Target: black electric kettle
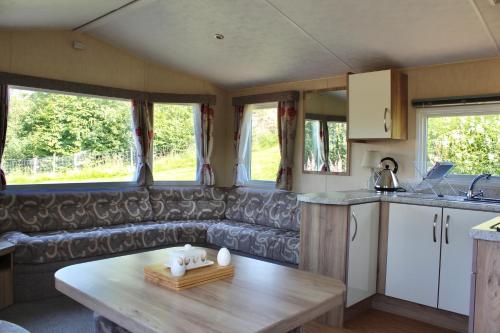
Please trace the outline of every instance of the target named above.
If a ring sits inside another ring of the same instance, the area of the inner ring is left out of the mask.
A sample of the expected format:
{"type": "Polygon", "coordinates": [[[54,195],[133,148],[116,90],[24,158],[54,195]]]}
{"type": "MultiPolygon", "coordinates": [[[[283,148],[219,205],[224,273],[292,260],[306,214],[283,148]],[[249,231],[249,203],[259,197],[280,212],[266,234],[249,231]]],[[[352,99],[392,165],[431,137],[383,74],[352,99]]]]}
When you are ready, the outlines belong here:
{"type": "Polygon", "coordinates": [[[377,173],[377,178],[375,182],[375,190],[383,192],[406,191],[399,186],[399,182],[396,174],[398,170],[398,164],[392,157],[386,157],[380,160],[380,169],[377,173]],[[389,161],[393,163],[393,169],[390,169],[390,165],[388,163],[384,163],[385,161],[389,161]]]}

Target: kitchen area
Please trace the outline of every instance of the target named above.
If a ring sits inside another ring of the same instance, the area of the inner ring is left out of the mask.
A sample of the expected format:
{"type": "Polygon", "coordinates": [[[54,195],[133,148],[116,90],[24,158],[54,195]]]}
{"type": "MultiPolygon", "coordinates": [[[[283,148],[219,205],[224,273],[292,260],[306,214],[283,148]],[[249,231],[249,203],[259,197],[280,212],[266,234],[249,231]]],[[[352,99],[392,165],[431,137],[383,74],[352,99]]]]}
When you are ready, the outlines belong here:
{"type": "MultiPolygon", "coordinates": [[[[329,323],[352,319],[367,309],[378,309],[458,332],[500,332],[500,184],[497,165],[488,166],[485,159],[481,160],[473,171],[465,170],[464,165],[472,164],[474,156],[448,158],[443,149],[454,139],[452,132],[444,133],[439,141],[431,142],[435,137],[436,119],[448,121],[449,114],[463,117],[461,127],[467,126],[463,108],[469,110],[480,104],[477,97],[411,101],[413,107],[417,108],[417,157],[413,164],[415,179],[398,181],[398,162],[393,156],[377,151],[365,151],[360,166],[371,171],[365,189],[350,191],[331,191],[303,193],[298,196],[301,206],[301,243],[299,268],[334,277],[345,282],[347,286],[344,317],[325,316],[322,321],[329,323]],[[461,104],[458,110],[445,108],[456,104],[461,104]]],[[[348,75],[347,92],[339,89],[304,92],[304,125],[303,174],[315,174],[350,175],[350,153],[352,143],[388,142],[407,140],[407,84],[405,75],[393,70],[348,75]],[[343,126],[345,137],[339,137],[339,126],[343,126]],[[343,96],[345,104],[338,102],[343,96]]],[[[476,114],[497,114],[496,106],[490,105],[476,114]]],[[[460,148],[455,140],[455,151],[460,148]]],[[[499,151],[493,151],[490,157],[499,151]]]]}

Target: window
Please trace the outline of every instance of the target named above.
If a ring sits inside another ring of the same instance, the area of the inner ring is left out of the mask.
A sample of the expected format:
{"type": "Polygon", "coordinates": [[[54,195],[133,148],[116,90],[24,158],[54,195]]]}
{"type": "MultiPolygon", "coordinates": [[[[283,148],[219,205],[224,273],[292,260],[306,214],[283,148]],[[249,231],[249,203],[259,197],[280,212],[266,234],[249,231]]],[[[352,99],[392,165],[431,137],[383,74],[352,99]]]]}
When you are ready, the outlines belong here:
{"type": "Polygon", "coordinates": [[[153,123],[155,135],[153,141],[153,178],[157,181],[196,181],[196,169],[197,161],[194,122],[194,110],[197,105],[193,104],[162,104],[158,103],[154,105],[154,119],[153,123]]]}
{"type": "Polygon", "coordinates": [[[347,151],[348,147],[347,138],[347,122],[343,121],[327,121],[327,125],[329,142],[329,153],[328,160],[331,172],[338,173],[342,173],[347,172],[347,151]]]}
{"type": "Polygon", "coordinates": [[[422,171],[427,170],[437,161],[450,161],[456,165],[451,174],[460,175],[475,175],[487,172],[500,177],[500,105],[494,104],[492,105],[473,105],[422,109],[418,110],[418,159],[417,163],[422,171]]]}
{"type": "Polygon", "coordinates": [[[329,120],[329,118],[337,118],[322,115],[306,114],[304,132],[304,170],[308,171],[323,172],[343,173],[347,172],[347,156],[348,150],[347,135],[347,123],[342,120],[329,120]],[[327,164],[323,161],[326,148],[328,152],[327,164]],[[327,135],[321,135],[326,129],[327,135]]]}
{"type": "Polygon", "coordinates": [[[280,162],[280,154],[278,134],[277,113],[278,102],[271,103],[251,104],[248,109],[251,113],[250,155],[248,159],[249,168],[248,169],[250,181],[271,181],[275,183],[280,162]]]}
{"type": "Polygon", "coordinates": [[[136,153],[131,130],[131,101],[69,94],[50,91],[32,90],[23,88],[9,87],[9,116],[6,142],[2,166],[7,175],[9,185],[60,183],[107,182],[132,181],[135,170],[136,153]]]}

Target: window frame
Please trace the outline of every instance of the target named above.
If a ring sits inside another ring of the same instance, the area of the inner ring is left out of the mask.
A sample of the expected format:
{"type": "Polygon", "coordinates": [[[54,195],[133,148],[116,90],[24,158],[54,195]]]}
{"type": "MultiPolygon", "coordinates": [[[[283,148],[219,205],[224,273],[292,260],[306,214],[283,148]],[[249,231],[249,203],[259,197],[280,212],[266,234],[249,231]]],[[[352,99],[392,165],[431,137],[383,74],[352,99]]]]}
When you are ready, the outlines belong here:
{"type": "MultiPolygon", "coordinates": [[[[56,183],[28,184],[8,184],[8,173],[7,176],[7,182],[6,191],[33,191],[45,189],[50,190],[62,190],[97,189],[107,189],[129,187],[135,187],[140,186],[135,180],[128,181],[121,181],[111,182],[107,181],[101,182],[78,182],[56,183]]],[[[8,89],[26,90],[28,91],[79,96],[94,98],[108,99],[122,101],[126,101],[132,103],[131,99],[116,97],[112,96],[96,95],[85,93],[80,93],[72,91],[66,91],[48,88],[30,87],[31,86],[22,85],[8,84],[8,89]]]]}
{"type": "MultiPolygon", "coordinates": [[[[196,165],[195,172],[195,180],[178,180],[180,181],[172,180],[155,180],[154,173],[154,145],[155,135],[153,135],[153,152],[152,156],[151,163],[153,178],[153,186],[191,186],[200,185],[200,181],[198,173],[198,169],[200,164],[197,151],[195,150],[196,165]]],[[[193,108],[193,113],[194,113],[196,105],[201,109],[201,103],[187,103],[165,102],[153,102],[153,117],[152,121],[153,125],[153,131],[155,134],[155,129],[154,114],[156,113],[155,106],[157,104],[162,104],[185,105],[191,105],[193,108]]],[[[193,126],[194,131],[196,136],[195,119],[195,115],[193,114],[193,126]]],[[[195,139],[195,145],[196,143],[196,137],[195,139]]]]}
{"type": "MultiPolygon", "coordinates": [[[[253,130],[252,123],[252,117],[250,117],[250,129],[248,146],[245,159],[245,163],[247,171],[248,177],[248,181],[244,186],[259,188],[264,188],[268,189],[271,188],[275,188],[276,184],[276,180],[260,180],[251,178],[251,174],[252,143],[253,145],[252,134],[253,130]]],[[[278,115],[278,105],[279,101],[267,101],[269,102],[251,103],[247,105],[257,105],[261,107],[251,108],[253,109],[266,109],[270,107],[265,107],[265,105],[272,105],[270,104],[276,105],[276,118],[278,115]]],[[[278,170],[276,170],[276,178],[277,176],[278,170]]],[[[275,129],[278,131],[278,128],[275,129]]]]}
{"type": "MultiPolygon", "coordinates": [[[[463,116],[486,115],[495,115],[500,114],[500,103],[485,103],[483,104],[472,104],[456,105],[433,107],[416,107],[416,161],[415,169],[418,166],[427,166],[427,133],[428,119],[433,118],[451,116],[463,116]]],[[[476,175],[450,174],[445,177],[450,183],[460,185],[468,184],[473,180],[476,175]]],[[[500,185],[500,176],[491,176],[489,182],[495,187],[500,185]]],[[[417,178],[420,175],[416,174],[417,178]]]]}

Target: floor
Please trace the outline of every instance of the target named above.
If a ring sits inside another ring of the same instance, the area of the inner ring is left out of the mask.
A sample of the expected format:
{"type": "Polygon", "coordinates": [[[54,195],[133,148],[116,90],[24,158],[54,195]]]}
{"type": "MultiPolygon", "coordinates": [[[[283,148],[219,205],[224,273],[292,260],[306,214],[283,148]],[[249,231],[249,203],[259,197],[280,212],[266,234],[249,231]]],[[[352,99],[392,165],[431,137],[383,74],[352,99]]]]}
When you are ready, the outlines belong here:
{"type": "MultiPolygon", "coordinates": [[[[0,319],[5,320],[19,324],[33,333],[90,333],[94,332],[92,312],[79,304],[65,297],[59,297],[52,299],[27,303],[19,303],[0,311],[0,319]]],[[[430,333],[451,333],[452,331],[442,329],[416,321],[376,310],[371,310],[350,322],[346,322],[345,329],[332,329],[316,324],[311,324],[306,328],[305,333],[419,333],[423,332],[430,333]]]]}

